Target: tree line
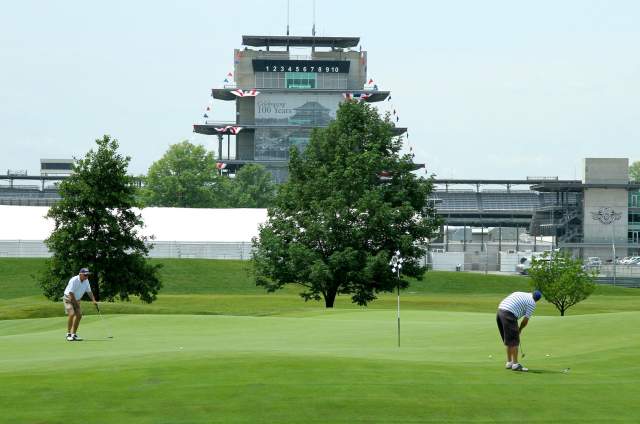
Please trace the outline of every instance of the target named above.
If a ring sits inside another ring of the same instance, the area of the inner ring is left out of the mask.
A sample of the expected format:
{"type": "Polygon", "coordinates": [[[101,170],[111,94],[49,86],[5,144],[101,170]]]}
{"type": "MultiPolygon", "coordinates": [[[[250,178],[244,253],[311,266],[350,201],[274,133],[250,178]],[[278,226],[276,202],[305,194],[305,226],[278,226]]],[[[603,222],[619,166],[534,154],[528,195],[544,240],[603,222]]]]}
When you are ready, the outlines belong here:
{"type": "Polygon", "coordinates": [[[208,151],[201,145],[194,145],[186,140],[169,147],[163,157],[151,165],[146,176],[138,177],[143,184],[139,191],[140,202],[145,206],[195,208],[265,208],[272,205],[276,192],[276,187],[269,172],[262,165],[252,164],[243,165],[233,179],[221,174],[216,167],[216,160],[212,152],[208,151]]]}

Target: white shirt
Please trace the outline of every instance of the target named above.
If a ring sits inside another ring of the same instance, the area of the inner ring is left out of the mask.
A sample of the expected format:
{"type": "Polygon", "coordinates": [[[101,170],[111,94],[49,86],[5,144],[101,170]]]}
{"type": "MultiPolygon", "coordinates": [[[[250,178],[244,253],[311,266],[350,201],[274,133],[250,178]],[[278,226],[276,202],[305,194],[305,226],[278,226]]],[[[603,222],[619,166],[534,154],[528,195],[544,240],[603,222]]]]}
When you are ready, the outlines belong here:
{"type": "Polygon", "coordinates": [[[505,298],[499,305],[499,309],[508,311],[514,314],[517,319],[524,317],[530,318],[533,314],[536,307],[536,304],[531,293],[523,292],[514,292],[505,298]]]}
{"type": "Polygon", "coordinates": [[[68,283],[65,289],[64,294],[66,296],[73,292],[76,300],[80,300],[86,292],[91,292],[91,289],[89,280],[87,277],[84,281],[80,281],[79,275],[78,275],[71,278],[68,283]]]}

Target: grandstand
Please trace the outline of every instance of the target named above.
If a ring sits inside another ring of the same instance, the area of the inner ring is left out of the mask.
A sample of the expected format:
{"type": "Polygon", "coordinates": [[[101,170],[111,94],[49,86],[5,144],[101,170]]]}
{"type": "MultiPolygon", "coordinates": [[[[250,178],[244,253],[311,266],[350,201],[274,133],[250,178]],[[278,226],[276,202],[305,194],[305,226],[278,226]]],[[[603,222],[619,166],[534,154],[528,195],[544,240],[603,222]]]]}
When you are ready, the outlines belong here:
{"type": "Polygon", "coordinates": [[[46,175],[43,173],[38,176],[28,176],[26,171],[19,173],[8,171],[6,175],[0,175],[0,205],[21,206],[51,206],[61,199],[57,189],[57,184],[62,180],[68,177],[68,173],[61,172],[55,175],[46,175]]]}
{"type": "MultiPolygon", "coordinates": [[[[525,180],[434,180],[434,189],[430,201],[435,202],[437,213],[443,218],[445,226],[494,227],[526,228],[531,236],[558,236],[558,241],[571,242],[581,238],[582,211],[581,207],[582,201],[580,192],[546,191],[537,191],[532,188],[548,183],[548,179],[529,179],[525,180]],[[473,186],[475,189],[452,189],[451,186],[473,186]],[[528,186],[527,189],[513,189],[514,186],[528,186]]],[[[577,181],[559,181],[555,179],[552,183],[570,185],[580,183],[577,181]]]]}
{"type": "Polygon", "coordinates": [[[36,185],[14,185],[10,186],[4,185],[0,185],[0,205],[33,206],[51,206],[60,199],[60,195],[55,187],[47,187],[43,189],[36,185]]]}

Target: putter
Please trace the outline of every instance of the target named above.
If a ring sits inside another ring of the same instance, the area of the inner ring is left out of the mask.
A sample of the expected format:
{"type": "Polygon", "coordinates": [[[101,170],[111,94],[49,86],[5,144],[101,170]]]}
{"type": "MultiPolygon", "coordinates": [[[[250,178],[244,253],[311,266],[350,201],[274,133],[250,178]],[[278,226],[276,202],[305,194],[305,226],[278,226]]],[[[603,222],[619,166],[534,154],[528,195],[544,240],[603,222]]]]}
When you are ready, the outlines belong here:
{"type": "Polygon", "coordinates": [[[110,328],[107,323],[104,319],[99,308],[98,304],[95,305],[100,317],[103,324],[103,325],[107,331],[107,335],[108,334],[106,338],[113,339],[113,336],[111,330],[110,332],[110,328]]]}
{"type": "Polygon", "coordinates": [[[523,349],[522,344],[521,342],[519,348],[520,348],[521,358],[525,358],[526,355],[523,349]]]}

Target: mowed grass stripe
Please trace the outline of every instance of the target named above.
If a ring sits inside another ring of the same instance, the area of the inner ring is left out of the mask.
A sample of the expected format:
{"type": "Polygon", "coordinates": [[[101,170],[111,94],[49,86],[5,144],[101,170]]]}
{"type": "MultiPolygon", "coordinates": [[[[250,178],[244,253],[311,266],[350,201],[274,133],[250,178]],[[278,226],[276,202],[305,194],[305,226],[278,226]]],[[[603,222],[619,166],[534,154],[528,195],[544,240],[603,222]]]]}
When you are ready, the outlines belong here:
{"type": "MultiPolygon", "coordinates": [[[[305,302],[296,294],[277,293],[279,294],[217,294],[177,295],[161,294],[153,304],[144,304],[136,299],[126,302],[104,303],[100,310],[107,314],[188,314],[266,316],[304,316],[310,313],[322,313],[325,309],[322,302],[305,302]]],[[[501,294],[472,293],[460,294],[435,293],[431,294],[401,294],[401,311],[418,310],[432,310],[487,313],[495,311],[499,302],[508,292],[501,294]]],[[[40,296],[26,297],[0,300],[0,320],[54,317],[63,316],[62,302],[51,302],[40,296]]],[[[640,299],[632,295],[594,295],[566,311],[569,316],[573,315],[635,311],[639,309],[640,299]]],[[[335,310],[392,310],[396,308],[396,297],[391,294],[384,294],[366,307],[361,307],[352,303],[348,296],[340,296],[336,301],[335,310]]],[[[536,316],[555,316],[559,314],[554,306],[543,300],[537,306],[536,316]]],[[[83,308],[85,314],[90,315],[97,313],[89,302],[85,302],[83,308]]],[[[636,289],[619,289],[623,291],[636,289]]]]}

